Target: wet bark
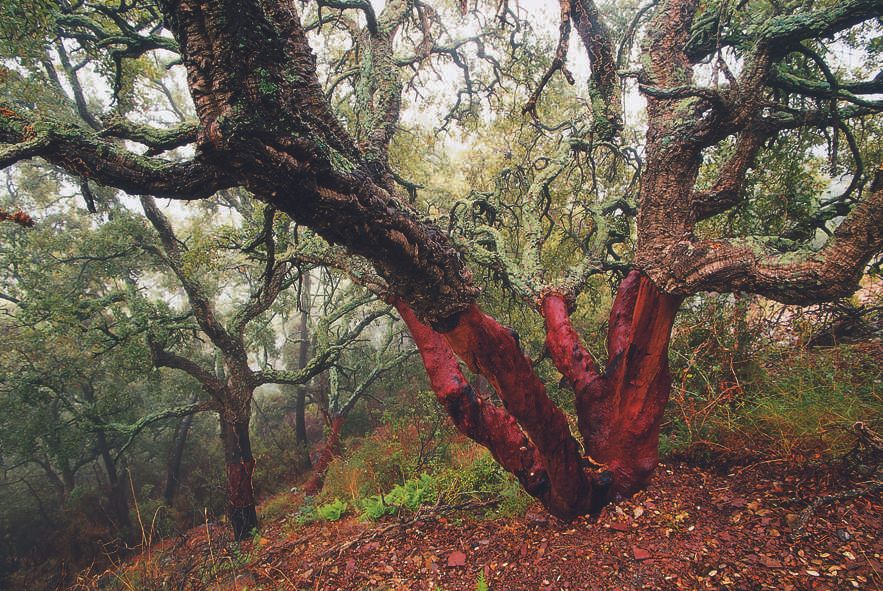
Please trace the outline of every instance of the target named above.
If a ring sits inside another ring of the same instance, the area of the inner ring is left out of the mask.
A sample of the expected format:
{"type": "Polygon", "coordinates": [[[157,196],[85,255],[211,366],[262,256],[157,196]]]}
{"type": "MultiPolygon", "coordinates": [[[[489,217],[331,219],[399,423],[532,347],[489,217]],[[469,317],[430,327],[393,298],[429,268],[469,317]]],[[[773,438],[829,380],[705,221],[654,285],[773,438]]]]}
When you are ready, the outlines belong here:
{"type": "Polygon", "coordinates": [[[241,540],[251,535],[258,527],[258,523],[252,479],[256,463],[251,451],[249,431],[249,414],[245,413],[244,417],[231,422],[221,418],[221,434],[225,457],[226,466],[228,515],[236,540],[241,540]]]}
{"type": "Polygon", "coordinates": [[[304,486],[304,490],[307,495],[313,495],[320,491],[324,483],[324,479],[327,472],[328,468],[333,460],[340,452],[340,437],[345,418],[339,415],[331,418],[328,422],[328,435],[325,441],[315,464],[310,478],[304,486]]]}

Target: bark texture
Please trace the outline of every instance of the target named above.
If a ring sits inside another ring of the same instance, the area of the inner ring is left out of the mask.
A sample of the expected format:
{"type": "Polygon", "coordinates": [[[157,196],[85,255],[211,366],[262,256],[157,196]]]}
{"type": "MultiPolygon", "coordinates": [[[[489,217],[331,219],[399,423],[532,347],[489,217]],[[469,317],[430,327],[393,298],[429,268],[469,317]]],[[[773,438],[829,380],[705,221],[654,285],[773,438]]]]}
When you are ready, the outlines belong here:
{"type": "Polygon", "coordinates": [[[328,419],[328,434],[324,442],[321,450],[313,467],[313,471],[310,478],[304,486],[304,490],[307,495],[313,495],[321,490],[328,468],[335,457],[339,455],[340,451],[340,440],[341,432],[345,420],[343,416],[335,416],[328,419]]]}
{"type": "Polygon", "coordinates": [[[221,418],[221,434],[226,465],[228,515],[236,540],[241,540],[250,536],[258,527],[258,523],[252,478],[256,463],[251,451],[248,414],[233,422],[221,418]]]}
{"type": "MultiPolygon", "coordinates": [[[[513,333],[482,312],[474,302],[479,291],[451,238],[397,196],[387,152],[400,112],[402,86],[392,49],[412,7],[431,14],[422,3],[389,2],[378,16],[369,3],[327,3],[326,8],[364,12],[365,28],[346,18],[361,60],[352,109],[358,120],[351,133],[338,121],[319,81],[316,64],[295,0],[163,0],[159,4],[176,43],[154,33],[140,38],[138,55],[157,47],[179,50],[199,122],[158,133],[141,125],[82,116],[82,125],[59,121],[25,105],[0,104],[0,167],[39,156],[75,175],[132,192],[189,199],[204,197],[224,187],[241,186],[332,242],[371,261],[415,339],[436,394],[460,430],[482,444],[557,516],[573,517],[645,485],[656,464],[659,423],[670,385],[666,353],[674,318],[683,297],[705,290],[754,292],[786,303],[806,304],[840,297],[854,290],[865,267],[883,249],[883,171],[862,194],[854,185],[841,201],[843,222],[824,226],[832,235],[821,248],[805,242],[785,252],[762,237],[704,239],[696,224],[747,201],[746,179],[760,151],[781,133],[802,128],[832,128],[835,138],[843,131],[856,162],[856,178],[868,181],[847,123],[882,112],[880,81],[840,80],[807,43],[883,17],[881,0],[849,0],[807,5],[797,14],[784,14],[776,3],[758,8],[769,11],[768,19],[734,19],[729,4],[688,0],[659,0],[637,13],[615,58],[610,29],[592,0],[560,0],[561,43],[531,103],[557,68],[564,72],[570,23],[576,27],[591,61],[591,111],[566,129],[589,128],[587,139],[568,137],[591,159],[594,137],[615,153],[619,148],[621,71],[636,77],[647,102],[647,129],[638,198],[633,269],[620,286],[610,317],[607,366],[600,372],[579,340],[567,314],[571,289],[555,289],[537,269],[537,305],[545,321],[549,355],[575,390],[580,446],[564,413],[553,404],[513,333]],[[119,138],[137,141],[154,151],[195,139],[196,155],[188,162],[175,162],[126,150],[119,138]],[[698,185],[704,152],[732,139],[733,148],[708,187],[698,185]],[[504,405],[498,408],[466,381],[456,358],[487,379],[504,405]],[[698,83],[693,73],[699,63],[712,63],[724,82],[698,83]],[[792,52],[807,58],[823,75],[788,72],[792,52]],[[634,37],[641,35],[641,56],[633,70],[626,68],[634,37]],[[730,73],[721,52],[738,53],[741,69],[730,73]]],[[[256,385],[280,378],[280,372],[249,370],[242,337],[245,325],[269,305],[280,278],[268,271],[262,297],[250,303],[227,331],[197,283],[177,269],[200,327],[224,355],[226,382],[187,360],[156,347],[156,363],[183,369],[201,381],[231,425],[225,441],[248,424],[242,414],[256,385]]],[[[181,246],[147,197],[144,210],[160,234],[168,262],[180,268],[181,246]]],[[[231,498],[244,499],[250,460],[231,447],[231,498]]],[[[543,260],[541,232],[528,237],[536,267],[543,260]]],[[[249,525],[248,515],[238,518],[240,531],[249,525]]],[[[417,55],[431,55],[431,41],[417,55]]]]}

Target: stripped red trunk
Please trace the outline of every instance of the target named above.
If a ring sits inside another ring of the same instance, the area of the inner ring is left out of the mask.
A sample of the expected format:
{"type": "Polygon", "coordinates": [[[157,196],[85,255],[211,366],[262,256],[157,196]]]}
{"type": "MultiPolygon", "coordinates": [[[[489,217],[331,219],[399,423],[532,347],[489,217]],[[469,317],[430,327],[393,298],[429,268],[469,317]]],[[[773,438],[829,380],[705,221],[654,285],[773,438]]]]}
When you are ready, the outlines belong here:
{"type": "Polygon", "coordinates": [[[490,450],[495,459],[507,470],[516,476],[527,491],[537,498],[545,499],[550,493],[549,477],[545,466],[533,445],[512,415],[485,398],[470,385],[461,371],[456,357],[444,337],[419,321],[413,311],[402,300],[396,300],[395,305],[409,329],[416,343],[436,396],[458,429],[463,433],[490,450]]]}
{"type": "Polygon", "coordinates": [[[669,397],[671,381],[668,364],[668,348],[672,326],[682,298],[660,292],[648,277],[633,270],[621,284],[611,311],[608,330],[608,363],[605,371],[600,374],[572,328],[564,298],[553,293],[543,298],[542,311],[546,324],[548,349],[556,366],[570,383],[575,393],[579,428],[587,454],[595,462],[612,472],[613,478],[609,491],[609,499],[630,495],[645,485],[658,463],[658,440],[663,411],[669,397]]]}
{"type": "Polygon", "coordinates": [[[450,320],[449,329],[441,334],[420,322],[404,301],[394,302],[417,344],[433,388],[459,430],[489,449],[502,466],[515,475],[528,492],[540,500],[552,514],[566,519],[593,511],[613,499],[631,494],[646,484],[658,461],[657,443],[663,410],[668,398],[670,385],[667,356],[670,332],[681,298],[661,293],[646,276],[634,271],[622,282],[611,312],[608,340],[610,359],[606,372],[600,373],[571,325],[565,298],[557,293],[545,293],[540,307],[546,323],[547,347],[556,365],[574,388],[582,448],[571,434],[566,415],[552,402],[528,359],[521,350],[516,335],[473,306],[450,320]],[[473,372],[486,376],[505,406],[499,408],[469,385],[457,362],[455,352],[473,372]]]}
{"type": "Polygon", "coordinates": [[[314,495],[322,488],[328,468],[332,461],[340,452],[340,436],[345,417],[339,416],[333,416],[329,422],[329,432],[318,458],[315,463],[311,477],[305,485],[304,490],[307,495],[314,495]]]}
{"type": "Polygon", "coordinates": [[[249,536],[258,526],[253,484],[253,475],[256,464],[250,446],[249,425],[247,420],[234,423],[225,421],[222,417],[221,422],[222,437],[226,464],[228,515],[237,541],[249,536]]]}

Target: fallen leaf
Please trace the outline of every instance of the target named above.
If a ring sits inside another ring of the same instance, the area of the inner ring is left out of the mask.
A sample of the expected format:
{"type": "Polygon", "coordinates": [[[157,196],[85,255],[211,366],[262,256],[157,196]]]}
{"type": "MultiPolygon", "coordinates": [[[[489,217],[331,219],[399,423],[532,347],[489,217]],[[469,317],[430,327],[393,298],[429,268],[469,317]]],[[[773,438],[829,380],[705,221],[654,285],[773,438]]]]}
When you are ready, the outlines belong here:
{"type": "Polygon", "coordinates": [[[465,566],[466,562],[466,554],[458,550],[455,550],[448,555],[447,562],[448,567],[465,566]]]}
{"type": "Polygon", "coordinates": [[[637,546],[632,547],[634,559],[640,561],[647,560],[652,556],[649,551],[644,549],[637,546]]]}

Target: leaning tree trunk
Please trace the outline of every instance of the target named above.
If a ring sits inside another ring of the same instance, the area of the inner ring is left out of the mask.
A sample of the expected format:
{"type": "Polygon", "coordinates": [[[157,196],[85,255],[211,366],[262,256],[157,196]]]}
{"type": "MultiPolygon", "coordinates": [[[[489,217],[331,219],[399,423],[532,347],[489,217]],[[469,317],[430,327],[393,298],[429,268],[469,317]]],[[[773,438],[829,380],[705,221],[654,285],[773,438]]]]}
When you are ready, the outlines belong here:
{"type": "Polygon", "coordinates": [[[256,463],[251,451],[249,431],[249,413],[245,412],[243,417],[229,421],[222,413],[221,420],[221,433],[226,463],[228,516],[234,531],[235,540],[245,539],[258,527],[258,523],[253,485],[253,475],[256,463]]]}
{"type": "Polygon", "coordinates": [[[312,475],[308,481],[304,486],[304,490],[307,495],[314,495],[322,488],[327,471],[332,461],[340,452],[340,438],[341,432],[344,422],[344,416],[333,416],[329,421],[329,432],[322,449],[314,465],[312,475]]]}

